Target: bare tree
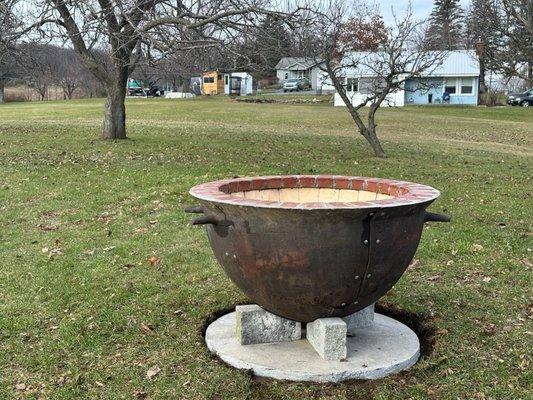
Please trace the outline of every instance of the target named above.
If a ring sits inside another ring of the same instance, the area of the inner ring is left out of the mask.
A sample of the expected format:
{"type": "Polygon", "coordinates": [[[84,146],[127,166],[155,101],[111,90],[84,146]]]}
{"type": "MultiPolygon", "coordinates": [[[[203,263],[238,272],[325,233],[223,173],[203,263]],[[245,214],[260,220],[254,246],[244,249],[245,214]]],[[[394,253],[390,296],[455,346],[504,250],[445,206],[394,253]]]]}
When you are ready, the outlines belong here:
{"type": "Polygon", "coordinates": [[[497,69],[509,77],[516,76],[526,81],[529,88],[533,86],[533,0],[502,0],[504,12],[502,18],[503,23],[500,33],[503,39],[503,43],[500,49],[495,55],[495,62],[497,69]]]}
{"type": "Polygon", "coordinates": [[[529,0],[502,0],[503,5],[505,10],[505,13],[515,19],[516,23],[524,28],[529,34],[529,35],[533,36],[533,1],[529,0]]]}
{"type": "Polygon", "coordinates": [[[56,71],[57,75],[54,80],[56,84],[60,86],[66,99],[72,99],[75,91],[81,86],[82,72],[83,67],[76,53],[70,49],[60,49],[57,53],[57,66],[56,71]]]}
{"type": "Polygon", "coordinates": [[[58,65],[59,63],[58,50],[62,50],[53,46],[36,43],[26,43],[18,45],[18,49],[20,54],[19,61],[19,65],[21,72],[21,78],[31,87],[36,91],[39,96],[39,100],[43,101],[46,100],[49,88],[57,82],[59,75],[58,65]]]}
{"type": "Polygon", "coordinates": [[[487,89],[485,78],[487,70],[495,69],[494,62],[494,57],[498,50],[502,45],[502,37],[499,32],[501,29],[501,10],[498,8],[499,0],[473,0],[468,11],[466,24],[467,30],[467,47],[476,49],[476,53],[478,56],[480,69],[479,80],[479,98],[482,102],[487,89]]]}
{"type": "Polygon", "coordinates": [[[1,0],[0,3],[0,103],[4,102],[4,90],[6,83],[17,75],[16,64],[16,54],[17,56],[16,45],[17,36],[15,33],[18,27],[18,22],[15,17],[14,12],[18,2],[17,0],[1,0]]]}
{"type": "Polygon", "coordinates": [[[426,33],[425,22],[414,20],[410,7],[402,18],[395,18],[393,26],[386,27],[378,12],[360,3],[353,7],[351,15],[343,2],[333,2],[326,11],[319,12],[317,20],[320,26],[323,46],[322,50],[323,68],[336,91],[346,105],[359,133],[367,140],[378,157],[387,157],[377,135],[376,113],[382,105],[394,103],[391,98],[400,90],[404,90],[405,82],[409,79],[426,75],[436,68],[442,63],[445,52],[430,51],[425,40],[426,33]],[[365,119],[362,109],[368,105],[368,112],[365,119]]]}
{"type": "Polygon", "coordinates": [[[149,45],[150,49],[161,54],[187,49],[220,45],[235,37],[248,26],[254,24],[258,16],[266,14],[279,16],[285,18],[287,14],[279,12],[272,7],[266,8],[271,2],[264,0],[194,0],[182,1],[158,0],[92,0],[75,2],[62,0],[38,0],[35,9],[41,12],[34,24],[50,35],[70,41],[86,67],[102,84],[108,93],[105,109],[102,137],[106,139],[126,139],[126,118],[125,99],[128,77],[141,57],[142,45],[149,45]],[[104,43],[109,47],[111,65],[108,69],[100,63],[93,50],[104,43]]]}

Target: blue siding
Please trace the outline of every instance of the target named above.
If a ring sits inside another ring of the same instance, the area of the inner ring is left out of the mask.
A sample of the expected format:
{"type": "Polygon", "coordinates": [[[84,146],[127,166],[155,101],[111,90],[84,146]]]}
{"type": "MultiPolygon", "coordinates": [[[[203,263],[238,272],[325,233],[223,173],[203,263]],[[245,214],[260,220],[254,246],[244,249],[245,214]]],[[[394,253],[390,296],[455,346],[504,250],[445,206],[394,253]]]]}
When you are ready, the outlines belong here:
{"type": "MultiPolygon", "coordinates": [[[[429,78],[418,78],[408,79],[405,83],[405,104],[429,104],[429,98],[432,97],[432,103],[436,104],[441,103],[444,91],[445,79],[449,81],[455,82],[458,77],[433,77],[429,78]]],[[[478,99],[478,77],[462,77],[467,82],[472,82],[473,90],[473,94],[469,95],[459,94],[450,94],[450,104],[463,105],[477,105],[478,99]]]]}

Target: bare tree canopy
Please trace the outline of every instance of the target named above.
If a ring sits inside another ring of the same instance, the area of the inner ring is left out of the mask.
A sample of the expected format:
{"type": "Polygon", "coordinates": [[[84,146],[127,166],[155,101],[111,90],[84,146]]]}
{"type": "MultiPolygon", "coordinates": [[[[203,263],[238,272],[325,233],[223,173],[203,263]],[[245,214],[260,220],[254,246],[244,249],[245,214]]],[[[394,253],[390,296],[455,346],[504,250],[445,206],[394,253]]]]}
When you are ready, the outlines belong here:
{"type": "Polygon", "coordinates": [[[284,10],[278,5],[266,0],[195,0],[181,1],[159,0],[92,0],[75,2],[60,0],[40,0],[35,2],[34,9],[40,11],[30,23],[42,34],[56,41],[69,41],[88,70],[100,81],[107,91],[107,97],[102,136],[107,139],[119,139],[126,138],[126,119],[125,100],[127,80],[139,60],[188,50],[226,45],[251,26],[258,24],[263,16],[268,15],[287,20],[295,13],[284,10]],[[103,64],[95,51],[102,47],[108,49],[110,56],[110,65],[103,64]]]}
{"type": "Polygon", "coordinates": [[[6,83],[17,75],[16,65],[15,58],[16,60],[17,51],[16,46],[17,36],[16,32],[18,31],[19,25],[14,13],[18,2],[18,0],[1,0],[0,3],[0,103],[4,102],[4,88],[6,83]]]}
{"type": "Polygon", "coordinates": [[[322,49],[323,69],[327,72],[332,85],[346,105],[359,133],[367,140],[378,157],[386,156],[377,135],[376,114],[380,107],[389,102],[389,97],[404,86],[405,81],[410,78],[422,76],[429,73],[441,64],[445,53],[437,51],[430,51],[426,39],[426,23],[414,19],[410,7],[404,16],[395,18],[393,25],[386,27],[377,11],[360,2],[351,7],[351,13],[343,2],[332,2],[327,9],[317,12],[317,21],[322,39],[322,49]],[[362,110],[364,106],[369,106],[366,121],[362,110]],[[358,89],[354,90],[353,85],[357,85],[358,89]],[[357,98],[353,92],[358,92],[357,98]]]}
{"type": "Polygon", "coordinates": [[[518,77],[526,81],[527,86],[533,86],[533,1],[529,0],[473,0],[468,14],[467,23],[470,40],[476,47],[480,60],[480,88],[483,81],[485,69],[497,71],[509,78],[518,77]]]}

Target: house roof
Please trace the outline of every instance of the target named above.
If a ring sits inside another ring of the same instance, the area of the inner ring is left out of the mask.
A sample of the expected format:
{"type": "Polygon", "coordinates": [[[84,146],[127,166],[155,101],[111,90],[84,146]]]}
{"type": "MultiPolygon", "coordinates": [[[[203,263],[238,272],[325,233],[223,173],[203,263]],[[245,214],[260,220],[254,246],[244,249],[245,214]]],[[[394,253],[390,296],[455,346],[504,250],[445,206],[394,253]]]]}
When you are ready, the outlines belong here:
{"type": "MultiPolygon", "coordinates": [[[[479,76],[479,62],[474,51],[468,50],[457,50],[447,52],[440,65],[436,65],[422,76],[436,77],[457,76],[479,76]]],[[[375,76],[376,74],[370,66],[374,64],[373,59],[378,66],[383,59],[383,54],[368,52],[353,52],[347,54],[345,57],[346,62],[350,64],[350,60],[359,60],[360,64],[355,67],[347,67],[346,72],[347,75],[365,76],[375,76]]]]}
{"type": "Polygon", "coordinates": [[[279,61],[275,67],[276,70],[284,69],[295,70],[303,70],[311,68],[319,63],[314,58],[304,57],[284,57],[279,61]]]}
{"type": "Polygon", "coordinates": [[[470,50],[460,50],[449,52],[441,65],[436,68],[431,74],[433,76],[478,76],[480,72],[479,62],[474,51],[470,50]]]}

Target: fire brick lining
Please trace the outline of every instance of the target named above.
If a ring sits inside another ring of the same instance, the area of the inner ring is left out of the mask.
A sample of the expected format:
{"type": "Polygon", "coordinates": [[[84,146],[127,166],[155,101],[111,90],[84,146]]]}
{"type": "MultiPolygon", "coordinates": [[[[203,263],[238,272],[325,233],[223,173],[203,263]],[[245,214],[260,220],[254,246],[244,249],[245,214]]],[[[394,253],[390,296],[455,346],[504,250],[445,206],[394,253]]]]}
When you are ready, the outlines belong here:
{"type": "Polygon", "coordinates": [[[195,186],[190,190],[190,194],[199,199],[217,203],[256,207],[291,209],[304,209],[308,210],[323,209],[385,208],[432,201],[440,195],[439,191],[429,186],[408,182],[377,178],[324,175],[295,175],[291,176],[272,176],[241,178],[216,181],[195,186]],[[305,188],[346,189],[363,192],[373,192],[377,194],[375,199],[363,201],[303,202],[277,201],[258,198],[247,198],[241,193],[262,190],[285,189],[297,189],[305,188]]]}

